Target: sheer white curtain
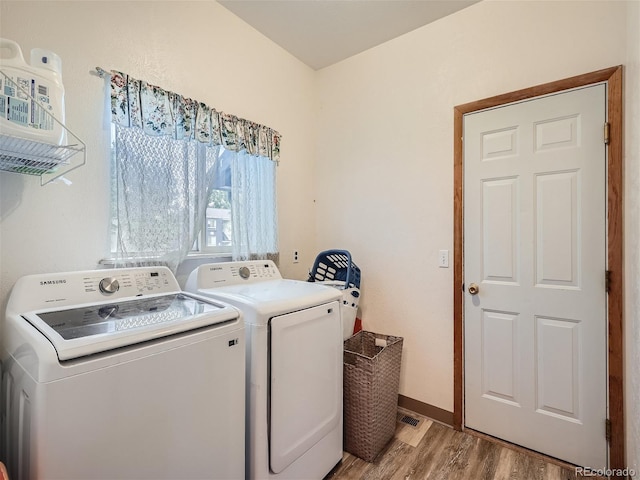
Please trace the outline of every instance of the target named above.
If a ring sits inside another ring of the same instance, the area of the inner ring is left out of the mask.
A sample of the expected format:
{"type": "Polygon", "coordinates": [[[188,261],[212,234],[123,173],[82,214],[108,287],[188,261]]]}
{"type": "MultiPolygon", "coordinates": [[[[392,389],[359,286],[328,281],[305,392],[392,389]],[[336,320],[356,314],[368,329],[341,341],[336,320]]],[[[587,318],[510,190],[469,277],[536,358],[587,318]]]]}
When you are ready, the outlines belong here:
{"type": "Polygon", "coordinates": [[[276,187],[276,163],[265,157],[250,155],[244,150],[240,152],[225,151],[223,155],[228,155],[232,156],[230,163],[231,167],[231,211],[233,260],[239,260],[273,258],[277,260],[278,245],[277,230],[276,187]]]}
{"type": "Polygon", "coordinates": [[[116,193],[117,246],[115,262],[117,266],[147,264],[156,262],[168,265],[174,271],[192,248],[202,225],[215,171],[215,165],[220,147],[205,146],[201,143],[174,139],[168,136],[154,137],[147,135],[140,129],[128,128],[115,125],[115,156],[113,164],[116,182],[116,193]]]}

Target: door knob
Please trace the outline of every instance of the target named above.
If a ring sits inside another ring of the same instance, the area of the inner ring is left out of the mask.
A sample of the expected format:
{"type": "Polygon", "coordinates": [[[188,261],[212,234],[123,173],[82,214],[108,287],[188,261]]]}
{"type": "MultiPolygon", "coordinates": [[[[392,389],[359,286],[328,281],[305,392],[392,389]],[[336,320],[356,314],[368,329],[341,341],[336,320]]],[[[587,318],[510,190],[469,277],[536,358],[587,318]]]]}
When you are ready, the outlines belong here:
{"type": "Polygon", "coordinates": [[[479,286],[476,284],[475,283],[471,283],[468,288],[468,292],[472,295],[477,295],[479,291],[479,286]]]}

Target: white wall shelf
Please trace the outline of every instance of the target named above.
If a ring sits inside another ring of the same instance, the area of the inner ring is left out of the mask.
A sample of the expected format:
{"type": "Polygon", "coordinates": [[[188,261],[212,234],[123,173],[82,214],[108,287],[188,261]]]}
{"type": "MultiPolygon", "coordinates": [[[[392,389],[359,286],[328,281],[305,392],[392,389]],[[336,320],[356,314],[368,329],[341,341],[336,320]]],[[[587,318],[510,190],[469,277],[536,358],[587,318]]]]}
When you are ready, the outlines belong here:
{"type": "MultiPolygon", "coordinates": [[[[62,145],[53,144],[20,137],[0,132],[0,170],[14,173],[40,176],[41,185],[45,185],[73,170],[85,164],[86,158],[86,145],[54,116],[41,106],[42,110],[66,131],[66,143],[62,145]]],[[[11,80],[1,71],[0,71],[6,82],[11,80]]],[[[28,93],[21,89],[24,94],[32,98],[28,93]]]]}

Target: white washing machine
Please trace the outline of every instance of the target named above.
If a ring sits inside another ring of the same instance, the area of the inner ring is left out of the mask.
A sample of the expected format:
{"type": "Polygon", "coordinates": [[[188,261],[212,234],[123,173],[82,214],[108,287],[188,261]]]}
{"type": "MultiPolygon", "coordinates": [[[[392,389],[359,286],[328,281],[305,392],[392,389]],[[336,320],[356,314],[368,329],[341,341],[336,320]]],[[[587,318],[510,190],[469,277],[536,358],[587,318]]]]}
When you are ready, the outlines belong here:
{"type": "Polygon", "coordinates": [[[2,336],[2,436],[0,443],[11,479],[244,479],[245,349],[244,323],[239,311],[230,305],[182,293],[171,271],[163,267],[90,271],[26,276],[17,282],[10,296],[2,336]]]}
{"type": "Polygon", "coordinates": [[[247,479],[289,479],[293,480],[322,479],[342,459],[342,394],[343,348],[340,306],[341,292],[332,287],[300,281],[283,279],[274,263],[262,260],[201,265],[189,275],[185,289],[200,295],[218,299],[236,306],[243,312],[247,334],[247,479]]]}

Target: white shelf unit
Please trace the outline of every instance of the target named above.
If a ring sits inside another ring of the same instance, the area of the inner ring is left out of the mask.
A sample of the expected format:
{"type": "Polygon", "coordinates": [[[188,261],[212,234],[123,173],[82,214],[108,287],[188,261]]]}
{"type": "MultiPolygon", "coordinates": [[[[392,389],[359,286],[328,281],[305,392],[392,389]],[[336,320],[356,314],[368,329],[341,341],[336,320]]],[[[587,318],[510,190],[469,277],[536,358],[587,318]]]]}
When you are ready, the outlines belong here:
{"type": "MultiPolygon", "coordinates": [[[[45,185],[75,169],[85,164],[86,158],[86,145],[61,122],[36,101],[39,106],[57,123],[62,126],[66,132],[67,141],[65,145],[52,144],[6,134],[0,131],[0,170],[14,173],[40,176],[41,185],[45,185]]],[[[9,77],[0,70],[0,74],[5,77],[5,81],[10,81],[9,77]]],[[[33,99],[26,91],[20,89],[28,98],[33,99]]]]}

